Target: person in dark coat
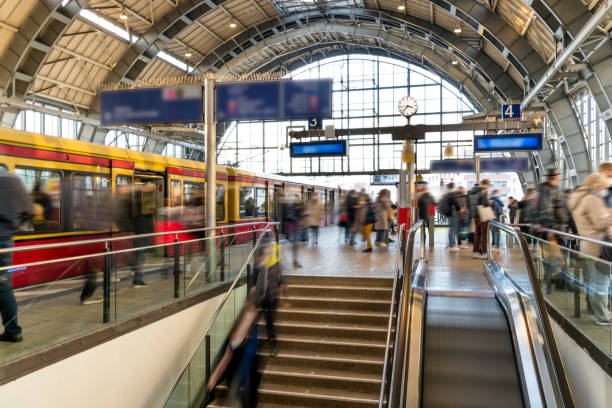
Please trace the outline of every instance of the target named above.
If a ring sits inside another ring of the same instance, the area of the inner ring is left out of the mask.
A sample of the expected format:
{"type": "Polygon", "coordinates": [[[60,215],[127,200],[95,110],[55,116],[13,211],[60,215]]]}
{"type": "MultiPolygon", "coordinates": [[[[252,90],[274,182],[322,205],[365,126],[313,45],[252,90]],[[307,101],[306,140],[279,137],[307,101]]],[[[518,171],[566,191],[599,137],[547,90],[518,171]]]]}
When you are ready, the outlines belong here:
{"type": "Polygon", "coordinates": [[[425,191],[418,197],[417,202],[418,214],[418,218],[424,220],[424,223],[427,225],[429,234],[429,245],[431,249],[434,245],[435,238],[434,233],[434,214],[431,214],[431,207],[435,205],[435,201],[433,196],[427,191],[427,187],[424,187],[425,191]]]}
{"type": "Polygon", "coordinates": [[[470,216],[474,223],[474,235],[473,258],[487,259],[487,232],[488,220],[481,220],[478,208],[479,206],[490,207],[487,190],[490,188],[490,182],[485,178],[480,185],[476,184],[468,193],[468,203],[470,212],[470,216]]]}

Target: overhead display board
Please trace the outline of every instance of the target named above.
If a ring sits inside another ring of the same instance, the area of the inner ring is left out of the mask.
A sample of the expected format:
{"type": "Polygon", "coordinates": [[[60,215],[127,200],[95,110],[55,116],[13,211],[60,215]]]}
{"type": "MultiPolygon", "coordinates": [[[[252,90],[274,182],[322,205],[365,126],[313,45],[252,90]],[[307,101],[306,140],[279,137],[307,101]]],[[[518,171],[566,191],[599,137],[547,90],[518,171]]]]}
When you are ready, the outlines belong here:
{"type": "MultiPolygon", "coordinates": [[[[480,158],[480,171],[489,173],[498,172],[524,172],[529,170],[529,163],[528,158],[503,158],[480,158]]],[[[453,160],[450,159],[446,160],[432,160],[430,163],[430,173],[475,173],[475,163],[474,159],[463,159],[453,160]]]]}
{"type": "Polygon", "coordinates": [[[290,156],[295,158],[306,157],[314,157],[337,156],[345,156],[347,149],[346,140],[340,140],[336,141],[323,141],[299,143],[290,143],[290,156]]]}
{"type": "Polygon", "coordinates": [[[155,88],[146,88],[116,91],[105,91],[101,93],[101,126],[118,125],[166,124],[171,123],[203,123],[203,87],[198,85],[188,85],[186,86],[178,86],[155,88]]]}
{"type": "Polygon", "coordinates": [[[542,133],[527,133],[523,134],[484,135],[474,135],[474,152],[500,152],[523,151],[533,151],[542,150],[542,133]]]}
{"type": "Polygon", "coordinates": [[[373,185],[395,185],[400,182],[399,181],[399,174],[385,174],[381,175],[372,175],[370,184],[373,185]]]}
{"type": "Polygon", "coordinates": [[[316,79],[314,80],[288,80],[257,82],[218,83],[216,89],[216,121],[223,121],[272,120],[326,118],[332,118],[332,79],[316,79]]]}

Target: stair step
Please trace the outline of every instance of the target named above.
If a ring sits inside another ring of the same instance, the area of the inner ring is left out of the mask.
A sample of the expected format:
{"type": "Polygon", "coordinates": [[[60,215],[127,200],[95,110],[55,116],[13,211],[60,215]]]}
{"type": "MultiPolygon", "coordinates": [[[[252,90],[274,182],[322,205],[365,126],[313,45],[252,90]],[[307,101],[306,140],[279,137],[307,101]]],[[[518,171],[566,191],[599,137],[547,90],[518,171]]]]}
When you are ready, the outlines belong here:
{"type": "Polygon", "coordinates": [[[381,378],[373,375],[359,374],[329,370],[315,370],[307,368],[288,367],[266,367],[263,371],[263,379],[266,384],[272,384],[285,387],[296,387],[319,388],[329,390],[336,390],[336,393],[342,394],[346,392],[362,392],[375,394],[380,392],[381,378]]]}
{"type": "Polygon", "coordinates": [[[303,322],[313,322],[333,324],[343,323],[346,324],[353,324],[363,326],[374,326],[384,328],[388,327],[389,314],[384,312],[365,312],[347,311],[328,309],[308,309],[286,308],[279,308],[277,312],[277,317],[279,321],[303,322]]]}
{"type": "Polygon", "coordinates": [[[282,353],[291,353],[295,352],[306,353],[336,353],[355,356],[356,357],[363,356],[366,358],[384,358],[384,354],[386,346],[385,342],[357,341],[349,341],[345,339],[312,337],[282,336],[278,336],[277,340],[278,344],[278,351],[282,353]]]}
{"type": "Polygon", "coordinates": [[[309,407],[362,408],[378,407],[379,396],[377,392],[373,393],[361,392],[338,392],[337,390],[322,388],[302,386],[284,386],[273,384],[267,384],[264,379],[259,390],[259,400],[264,404],[268,403],[279,404],[286,407],[309,407]]]}
{"type": "Polygon", "coordinates": [[[291,296],[283,297],[280,300],[290,303],[292,308],[330,309],[339,310],[388,312],[390,307],[390,299],[385,299],[381,300],[375,299],[371,299],[343,297],[300,296],[291,296]]]}
{"type": "MultiPolygon", "coordinates": [[[[306,322],[276,321],[275,328],[277,335],[286,335],[292,337],[316,337],[327,338],[329,337],[342,339],[363,340],[367,340],[377,342],[385,342],[387,337],[387,327],[360,326],[352,324],[344,324],[342,323],[332,324],[321,322],[306,322]]],[[[261,323],[261,330],[265,331],[265,324],[261,323]]]]}
{"type": "Polygon", "coordinates": [[[377,358],[359,355],[323,353],[303,353],[302,352],[280,352],[276,356],[272,357],[263,352],[259,353],[261,363],[261,367],[297,367],[310,368],[314,370],[323,369],[328,369],[332,366],[334,370],[359,374],[372,374],[378,376],[382,375],[382,371],[384,363],[383,357],[377,358]]]}
{"type": "Polygon", "coordinates": [[[351,298],[383,300],[390,301],[392,296],[392,288],[380,287],[351,286],[341,285],[324,285],[302,284],[288,284],[288,292],[290,296],[307,297],[334,298],[351,298]]]}
{"type": "Polygon", "coordinates": [[[319,276],[305,275],[284,275],[286,282],[290,284],[305,284],[328,285],[360,286],[375,287],[384,287],[391,288],[393,285],[393,278],[374,278],[352,277],[319,276]]]}

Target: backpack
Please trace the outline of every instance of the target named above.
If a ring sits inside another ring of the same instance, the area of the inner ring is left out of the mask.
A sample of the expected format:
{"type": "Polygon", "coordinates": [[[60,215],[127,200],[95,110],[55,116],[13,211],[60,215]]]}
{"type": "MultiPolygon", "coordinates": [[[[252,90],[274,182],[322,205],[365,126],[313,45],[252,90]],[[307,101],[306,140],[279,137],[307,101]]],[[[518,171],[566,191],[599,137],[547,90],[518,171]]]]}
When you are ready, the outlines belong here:
{"type": "Polygon", "coordinates": [[[443,197],[440,203],[439,208],[439,212],[448,217],[448,216],[452,216],[451,195],[451,193],[446,193],[443,197]]]}
{"type": "Polygon", "coordinates": [[[469,210],[472,217],[477,217],[478,212],[477,208],[479,204],[482,193],[482,190],[475,191],[471,190],[468,194],[468,198],[467,198],[469,210]]]}

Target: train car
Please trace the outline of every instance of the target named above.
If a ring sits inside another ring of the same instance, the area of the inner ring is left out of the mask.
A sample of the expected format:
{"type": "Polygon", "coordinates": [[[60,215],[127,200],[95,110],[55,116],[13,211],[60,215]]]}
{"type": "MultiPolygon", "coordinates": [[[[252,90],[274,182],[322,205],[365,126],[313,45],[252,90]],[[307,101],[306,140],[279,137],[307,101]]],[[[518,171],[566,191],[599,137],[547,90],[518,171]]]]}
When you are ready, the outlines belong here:
{"type": "MultiPolygon", "coordinates": [[[[35,217],[25,225],[15,238],[15,246],[43,244],[116,236],[126,232],[118,230],[109,220],[108,226],[98,225],[96,229],[91,228],[91,218],[109,211],[109,199],[116,197],[123,190],[129,193],[128,201],[134,216],[157,214],[162,207],[178,208],[184,204],[193,190],[204,186],[205,169],[204,163],[109,147],[101,145],[50,137],[0,127],[0,164],[21,178],[35,203],[35,217]]],[[[12,280],[15,287],[30,285],[83,274],[85,266],[82,261],[69,264],[57,263],[42,267],[22,268],[12,271],[12,280]]],[[[100,252],[104,249],[101,244],[96,244],[16,253],[12,263],[17,264],[100,252]]],[[[225,168],[217,167],[217,220],[220,225],[228,223],[227,200],[228,182],[225,168]]]]}

